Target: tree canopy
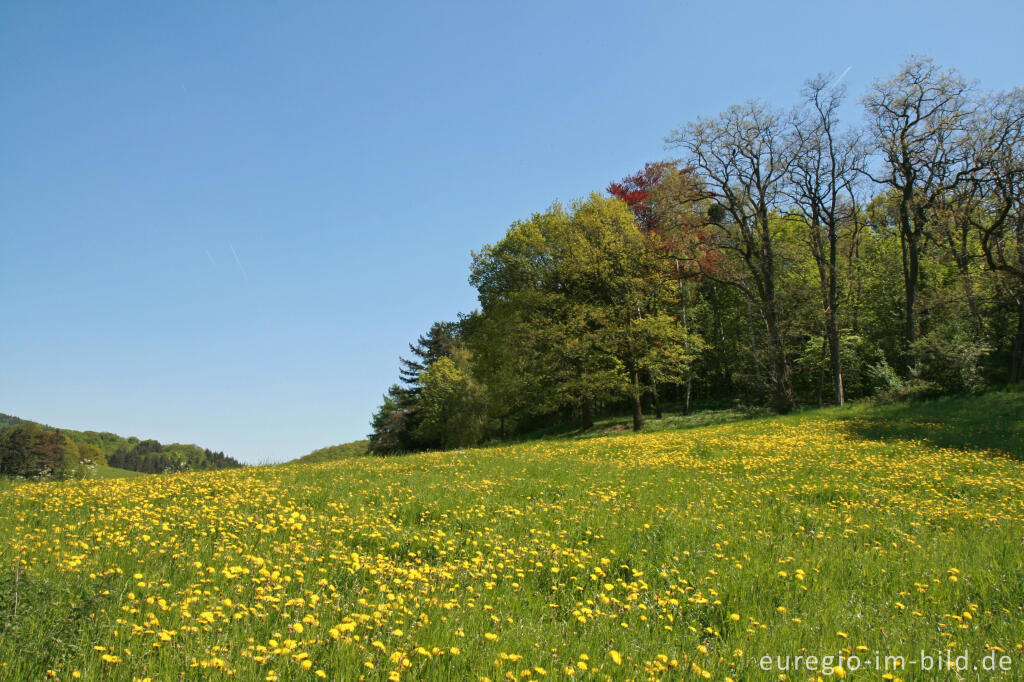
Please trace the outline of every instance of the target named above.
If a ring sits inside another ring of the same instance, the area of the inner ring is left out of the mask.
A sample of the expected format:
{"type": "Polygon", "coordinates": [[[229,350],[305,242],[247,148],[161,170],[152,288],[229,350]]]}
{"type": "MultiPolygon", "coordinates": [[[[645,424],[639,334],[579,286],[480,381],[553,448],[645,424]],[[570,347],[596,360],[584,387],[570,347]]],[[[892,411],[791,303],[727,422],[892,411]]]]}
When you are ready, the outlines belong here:
{"type": "Polygon", "coordinates": [[[682,404],[761,403],[783,413],[800,404],[842,404],[848,399],[962,392],[1022,379],[1024,354],[1024,89],[983,94],[975,83],[925,57],[911,57],[892,76],[874,81],[862,98],[864,126],[840,121],[847,93],[833,75],[821,74],[808,79],[791,108],[751,100],[684,124],[665,136],[666,147],[679,158],[654,161],[608,185],[607,192],[550,208],[513,223],[503,238],[474,252],[469,279],[478,292],[479,308],[450,323],[437,323],[411,347],[415,358],[401,361],[401,384],[393,386],[373,420],[372,449],[380,453],[465,445],[550,424],[574,421],[587,428],[598,414],[628,409],[636,429],[667,400],[682,404]]]}

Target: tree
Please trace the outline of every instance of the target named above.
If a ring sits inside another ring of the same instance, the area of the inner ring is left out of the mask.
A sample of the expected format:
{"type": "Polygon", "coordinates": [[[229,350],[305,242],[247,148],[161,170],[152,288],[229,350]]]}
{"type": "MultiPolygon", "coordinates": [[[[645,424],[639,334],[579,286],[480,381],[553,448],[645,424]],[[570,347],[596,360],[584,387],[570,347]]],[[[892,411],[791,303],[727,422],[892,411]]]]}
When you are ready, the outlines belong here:
{"type": "Polygon", "coordinates": [[[1017,319],[1012,348],[1008,380],[1012,383],[1020,382],[1024,377],[1024,261],[1024,89],[1016,88],[1009,92],[999,94],[988,102],[972,148],[973,165],[981,169],[965,196],[961,196],[961,214],[977,235],[987,264],[992,271],[1004,278],[1008,292],[1014,301],[1017,319]]]}
{"type": "Polygon", "coordinates": [[[634,213],[637,224],[642,231],[650,232],[658,229],[663,214],[658,211],[652,193],[668,176],[684,172],[679,170],[674,162],[663,161],[647,163],[643,169],[632,175],[627,176],[620,181],[610,183],[607,189],[608,193],[624,202],[634,213]]]}
{"type": "Polygon", "coordinates": [[[668,146],[686,151],[685,162],[697,170],[700,176],[705,198],[713,202],[708,222],[716,231],[714,242],[716,249],[733,256],[737,269],[722,267],[713,272],[702,266],[702,275],[715,281],[737,287],[757,306],[766,331],[773,405],[780,412],[789,412],[794,404],[789,363],[787,359],[776,287],[779,264],[775,240],[778,223],[776,211],[792,161],[790,149],[785,138],[786,127],[781,113],[757,101],[734,106],[714,118],[702,118],[672,132],[666,139],[668,146]]]}
{"type": "MultiPolygon", "coordinates": [[[[484,322],[478,326],[495,338],[495,332],[507,334],[501,341],[511,352],[490,352],[484,358],[487,382],[505,380],[506,387],[517,363],[530,380],[514,379],[516,389],[528,389],[513,400],[525,403],[533,414],[549,413],[569,406],[581,416],[584,429],[592,425],[594,406],[622,392],[621,366],[611,351],[607,330],[607,312],[572,264],[579,262],[578,247],[586,243],[573,221],[573,213],[556,203],[547,212],[535,214],[528,220],[514,222],[503,239],[475,254],[469,282],[477,288],[484,322]]],[[[633,224],[631,214],[620,201],[604,199],[621,207],[619,224],[633,224]]],[[[479,349],[479,341],[470,341],[470,345],[479,349]]]]}
{"type": "Polygon", "coordinates": [[[453,353],[460,342],[461,331],[458,323],[441,321],[433,323],[425,335],[420,335],[415,344],[408,344],[414,359],[400,358],[400,379],[403,385],[393,384],[384,397],[383,402],[371,419],[372,432],[369,436],[369,451],[377,454],[392,454],[418,449],[435,447],[438,443],[431,441],[424,441],[416,434],[424,432],[418,430],[420,393],[422,389],[422,377],[427,368],[436,361],[453,353]]]}
{"type": "Polygon", "coordinates": [[[409,393],[397,385],[393,385],[384,396],[382,404],[371,418],[372,432],[369,436],[368,450],[374,454],[383,455],[395,454],[412,449],[412,438],[410,422],[409,393]]]}
{"type": "Polygon", "coordinates": [[[842,134],[838,129],[838,112],[845,95],[844,88],[833,86],[834,76],[820,75],[805,82],[803,93],[806,108],[795,112],[791,128],[792,162],[789,168],[787,193],[798,211],[806,228],[809,246],[819,274],[827,342],[833,379],[833,397],[837,405],[844,404],[844,395],[838,315],[840,302],[839,287],[838,246],[841,228],[851,223],[855,207],[854,186],[863,163],[863,152],[858,136],[852,132],[842,134]]]}
{"type": "Polygon", "coordinates": [[[531,326],[521,307],[508,303],[496,302],[490,306],[486,315],[476,311],[462,319],[465,345],[472,355],[472,373],[485,391],[489,416],[498,424],[498,437],[503,438],[525,418],[542,411],[547,392],[544,380],[546,373],[537,371],[540,361],[531,342],[531,326]]]}
{"type": "Polygon", "coordinates": [[[73,441],[58,430],[47,428],[31,423],[17,424],[0,434],[0,475],[28,477],[60,478],[68,474],[72,466],[78,459],[78,452],[73,441]]]}
{"type": "Polygon", "coordinates": [[[101,449],[97,446],[86,443],[77,443],[78,456],[80,461],[94,464],[103,465],[107,463],[106,457],[101,449]]]}
{"type": "Polygon", "coordinates": [[[974,112],[973,85],[955,70],[941,70],[930,58],[911,57],[897,74],[885,81],[875,80],[863,101],[869,117],[868,128],[874,151],[882,158],[882,171],[868,174],[875,182],[894,190],[897,196],[897,222],[901,244],[904,287],[904,340],[907,350],[917,337],[916,304],[920,279],[920,262],[923,243],[936,209],[943,197],[955,191],[976,170],[968,161],[965,142],[974,112]]]}
{"type": "Polygon", "coordinates": [[[442,357],[450,356],[459,336],[459,323],[442,321],[433,323],[427,333],[419,336],[415,344],[409,344],[409,348],[413,356],[412,360],[400,358],[400,377],[413,393],[418,392],[418,386],[420,375],[429,365],[442,357]]]}
{"type": "Polygon", "coordinates": [[[420,406],[420,421],[417,427],[418,434],[423,441],[437,441],[442,449],[475,445],[483,439],[487,409],[484,391],[472,377],[469,368],[469,354],[464,349],[451,356],[442,357],[430,364],[423,373],[420,406]]]}
{"type": "Polygon", "coordinates": [[[517,352],[534,360],[530,371],[542,378],[545,394],[541,402],[547,410],[570,404],[582,413],[585,426],[591,421],[594,404],[615,396],[627,397],[633,409],[635,430],[642,429],[643,382],[687,372],[691,356],[683,346],[690,337],[664,310],[672,299],[671,280],[665,276],[664,265],[640,229],[625,202],[592,194],[587,200],[575,202],[567,212],[558,205],[530,220],[514,224],[504,239],[475,255],[471,281],[479,291],[484,319],[494,314],[504,321],[520,320],[526,324],[519,329],[517,352]]]}

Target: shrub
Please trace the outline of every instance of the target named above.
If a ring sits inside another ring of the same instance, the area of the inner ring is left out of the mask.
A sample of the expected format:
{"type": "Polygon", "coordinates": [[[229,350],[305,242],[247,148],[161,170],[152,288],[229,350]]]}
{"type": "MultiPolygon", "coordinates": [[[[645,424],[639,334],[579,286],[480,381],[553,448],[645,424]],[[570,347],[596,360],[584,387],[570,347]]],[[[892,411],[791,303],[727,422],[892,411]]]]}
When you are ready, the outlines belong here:
{"type": "Polygon", "coordinates": [[[900,389],[904,383],[895,370],[889,365],[883,355],[878,362],[868,367],[865,372],[868,383],[876,395],[883,395],[891,393],[900,389]]]}
{"type": "Polygon", "coordinates": [[[938,385],[944,392],[955,393],[971,393],[981,391],[986,386],[980,362],[992,349],[958,331],[950,333],[938,330],[923,336],[910,346],[914,365],[911,374],[915,378],[938,385]]]}
{"type": "Polygon", "coordinates": [[[881,392],[875,396],[875,401],[882,404],[914,400],[920,400],[938,397],[946,391],[937,383],[916,378],[912,378],[889,390],[881,392]]]}

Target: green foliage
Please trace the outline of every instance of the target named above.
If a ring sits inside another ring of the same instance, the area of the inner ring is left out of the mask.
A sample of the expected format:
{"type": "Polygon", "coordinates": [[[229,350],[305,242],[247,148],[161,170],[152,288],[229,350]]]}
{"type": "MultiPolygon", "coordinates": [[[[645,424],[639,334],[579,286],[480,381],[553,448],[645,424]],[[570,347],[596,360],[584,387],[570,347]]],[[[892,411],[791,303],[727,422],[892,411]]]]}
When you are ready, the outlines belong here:
{"type": "Polygon", "coordinates": [[[968,392],[980,392],[985,386],[986,382],[981,370],[981,361],[992,349],[975,341],[960,331],[937,330],[920,337],[911,347],[911,354],[915,361],[913,372],[914,377],[934,384],[942,390],[955,393],[968,392]]]}
{"type": "Polygon", "coordinates": [[[888,401],[970,391],[1024,380],[1024,90],[983,95],[958,73],[915,56],[889,78],[873,82],[862,101],[868,117],[861,130],[838,125],[844,94],[827,74],[806,81],[801,104],[787,112],[754,100],[683,125],[665,139],[686,158],[645,164],[644,169],[608,186],[613,198],[594,195],[514,221],[503,238],[474,252],[469,281],[477,289],[480,309],[460,317],[460,324],[437,323],[411,347],[413,359],[401,359],[402,385],[391,390],[373,420],[372,450],[386,453],[441,447],[443,428],[434,403],[428,423],[420,409],[421,378],[434,361],[464,348],[472,354],[463,378],[476,384],[471,422],[483,424],[479,438],[507,437],[575,422],[586,430],[598,416],[631,407],[634,429],[642,428],[645,413],[659,414],[666,399],[680,401],[686,408],[742,402],[786,412],[802,404],[838,404],[874,395],[888,401]]]}
{"type": "Polygon", "coordinates": [[[875,401],[881,404],[926,400],[941,396],[944,392],[943,387],[936,383],[914,377],[902,382],[894,389],[880,393],[875,397],[875,401]]]}
{"type": "Polygon", "coordinates": [[[883,356],[878,362],[868,367],[866,373],[869,383],[872,387],[874,393],[882,394],[892,392],[901,388],[904,383],[895,369],[890,366],[883,356]]]}
{"type": "Polygon", "coordinates": [[[677,307],[675,284],[667,263],[637,226],[633,214],[622,201],[595,196],[573,203],[568,210],[557,204],[546,212],[514,224],[502,240],[475,253],[469,281],[477,288],[482,307],[466,341],[482,359],[476,371],[495,396],[501,414],[552,412],[567,408],[585,413],[596,405],[625,398],[637,404],[644,393],[661,382],[680,381],[686,374],[702,344],[666,310],[677,307]],[[501,399],[509,391],[517,393],[517,400],[501,399]]]}
{"type": "Polygon", "coordinates": [[[190,444],[174,444],[164,445],[154,440],[144,440],[129,448],[120,448],[108,458],[109,465],[118,468],[147,473],[163,473],[188,470],[209,470],[242,466],[239,462],[221,452],[216,452],[190,444]]]}
{"type": "Polygon", "coordinates": [[[193,445],[176,444],[164,445],[154,440],[141,441],[135,437],[125,438],[109,432],[81,431],[57,429],[7,415],[0,414],[0,435],[17,426],[28,426],[44,431],[58,432],[66,441],[63,446],[67,461],[60,468],[60,476],[93,477],[95,466],[110,466],[119,471],[123,470],[147,473],[188,470],[207,470],[242,466],[239,462],[221,452],[216,452],[193,445]]]}
{"type": "Polygon", "coordinates": [[[474,445],[480,442],[483,437],[487,411],[484,391],[474,380],[469,372],[468,354],[463,351],[452,357],[442,357],[430,364],[421,377],[422,390],[419,408],[420,421],[416,432],[422,441],[437,441],[443,449],[474,445]]]}
{"type": "Polygon", "coordinates": [[[73,467],[79,460],[78,451],[73,441],[64,434],[54,429],[48,429],[32,423],[20,423],[0,433],[0,475],[31,478],[63,478],[70,475],[73,467]]]}
{"type": "Polygon", "coordinates": [[[78,442],[77,445],[78,458],[80,462],[87,464],[100,465],[106,465],[107,461],[105,453],[98,447],[86,442],[78,442]]]}
{"type": "Polygon", "coordinates": [[[461,324],[448,322],[435,322],[426,334],[419,337],[416,343],[409,346],[413,359],[400,358],[400,377],[403,385],[393,384],[383,398],[383,402],[371,419],[372,432],[369,436],[369,451],[378,455],[389,455],[419,449],[431,449],[439,446],[439,441],[431,435],[432,429],[419,429],[420,417],[418,408],[423,387],[423,377],[429,366],[438,360],[449,356],[461,347],[462,339],[461,324]]]}
{"type": "Polygon", "coordinates": [[[394,384],[383,398],[383,403],[373,415],[371,420],[372,432],[369,437],[369,451],[378,455],[396,454],[412,448],[411,408],[414,401],[413,395],[394,384]]]}

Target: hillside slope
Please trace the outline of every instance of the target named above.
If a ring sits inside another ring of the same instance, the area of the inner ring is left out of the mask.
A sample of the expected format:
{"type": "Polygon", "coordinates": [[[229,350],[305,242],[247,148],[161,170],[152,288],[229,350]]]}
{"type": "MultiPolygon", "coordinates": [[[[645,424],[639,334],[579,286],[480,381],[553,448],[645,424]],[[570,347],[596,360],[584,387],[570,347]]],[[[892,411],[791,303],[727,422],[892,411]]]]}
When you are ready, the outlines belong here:
{"type": "Polygon", "coordinates": [[[361,456],[368,454],[369,440],[360,440],[318,449],[308,454],[293,460],[294,463],[302,463],[311,464],[320,463],[361,456]]]}
{"type": "MultiPolygon", "coordinates": [[[[778,680],[777,663],[762,668],[763,656],[859,656],[862,661],[940,651],[1006,657],[1005,679],[1020,679],[1024,658],[1024,467],[1020,434],[1024,393],[998,393],[910,406],[861,406],[646,434],[627,434],[385,458],[351,457],[335,461],[106,481],[24,484],[0,492],[0,613],[11,614],[15,581],[19,584],[19,616],[0,621],[0,667],[10,679],[39,679],[49,669],[65,680],[77,669],[85,679],[176,678],[197,666],[205,677],[249,679],[401,679],[556,678],[778,680]]],[[[843,676],[877,680],[887,671],[854,672],[847,660],[843,676]]],[[[895,677],[930,680],[904,668],[895,677]]]]}
{"type": "Polygon", "coordinates": [[[116,470],[155,473],[178,470],[204,470],[239,467],[239,462],[221,452],[216,452],[191,444],[162,444],[155,440],[141,440],[136,437],[124,437],[110,432],[82,431],[63,429],[0,413],[0,434],[19,425],[35,426],[48,431],[58,431],[77,445],[98,448],[101,463],[106,463],[116,470]]]}

